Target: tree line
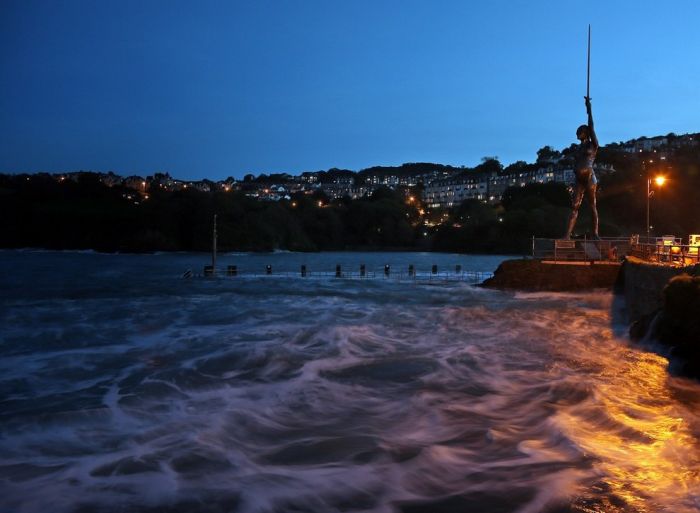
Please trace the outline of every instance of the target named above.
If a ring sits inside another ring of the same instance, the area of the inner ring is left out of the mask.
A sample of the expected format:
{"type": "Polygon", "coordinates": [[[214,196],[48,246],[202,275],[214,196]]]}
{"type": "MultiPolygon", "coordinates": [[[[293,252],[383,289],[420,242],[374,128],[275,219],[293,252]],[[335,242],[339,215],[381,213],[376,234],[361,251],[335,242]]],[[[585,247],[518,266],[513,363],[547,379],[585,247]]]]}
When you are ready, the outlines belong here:
{"type": "MultiPolygon", "coordinates": [[[[294,195],[289,201],[262,202],[238,192],[183,190],[178,191],[148,190],[148,197],[122,186],[109,187],[101,183],[96,173],[81,173],[77,180],[59,180],[48,174],[20,175],[0,175],[0,215],[3,223],[0,245],[4,248],[93,249],[106,252],[205,251],[210,250],[213,216],[218,215],[218,247],[223,251],[268,251],[278,249],[297,251],[343,250],[415,250],[478,253],[527,253],[530,236],[553,238],[562,236],[570,210],[570,189],[559,183],[535,184],[507,189],[499,205],[470,200],[447,210],[431,210],[420,203],[420,188],[406,191],[378,188],[370,196],[353,200],[346,198],[331,200],[321,192],[294,195]]],[[[646,231],[646,174],[664,173],[669,180],[651,199],[653,233],[681,236],[700,232],[700,151],[695,147],[679,148],[665,160],[654,159],[655,153],[629,153],[602,147],[597,161],[613,165],[616,171],[601,177],[598,198],[602,236],[623,236],[646,231]]],[[[583,204],[577,230],[581,236],[590,224],[590,212],[583,204]]],[[[486,159],[475,171],[502,167],[495,158],[486,159]]],[[[531,164],[514,163],[508,169],[531,164]]]]}

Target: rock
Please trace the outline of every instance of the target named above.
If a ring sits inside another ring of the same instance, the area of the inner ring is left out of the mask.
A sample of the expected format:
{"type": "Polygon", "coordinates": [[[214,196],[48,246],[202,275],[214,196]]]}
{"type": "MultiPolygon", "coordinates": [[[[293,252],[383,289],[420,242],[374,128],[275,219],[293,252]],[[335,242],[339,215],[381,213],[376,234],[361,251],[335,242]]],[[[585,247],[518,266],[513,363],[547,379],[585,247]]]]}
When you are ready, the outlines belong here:
{"type": "Polygon", "coordinates": [[[630,321],[634,321],[648,314],[657,312],[662,306],[664,301],[663,294],[664,288],[674,276],[685,274],[696,275],[700,274],[700,266],[679,267],[658,263],[647,262],[628,255],[624,263],[621,273],[623,279],[622,288],[624,293],[627,313],[630,321]]]}
{"type": "Polygon", "coordinates": [[[629,335],[631,339],[637,341],[643,339],[647,333],[648,333],[654,319],[660,312],[659,310],[642,316],[631,324],[629,330],[629,335]]]}
{"type": "Polygon", "coordinates": [[[669,348],[674,364],[679,374],[690,377],[700,378],[700,277],[682,274],[672,278],[662,290],[663,307],[656,313],[644,315],[634,322],[630,328],[630,337],[634,339],[641,339],[647,334],[661,344],[669,348]]]}

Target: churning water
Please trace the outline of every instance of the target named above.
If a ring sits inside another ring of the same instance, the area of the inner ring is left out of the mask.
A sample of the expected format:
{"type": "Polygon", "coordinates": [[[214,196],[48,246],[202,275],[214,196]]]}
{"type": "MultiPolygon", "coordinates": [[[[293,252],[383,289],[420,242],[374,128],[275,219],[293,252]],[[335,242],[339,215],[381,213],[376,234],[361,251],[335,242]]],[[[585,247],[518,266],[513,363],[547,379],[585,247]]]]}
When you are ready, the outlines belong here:
{"type": "Polygon", "coordinates": [[[269,276],[245,277],[246,270],[262,270],[265,264],[292,271],[305,261],[311,270],[332,271],[337,263],[380,271],[385,263],[428,269],[432,263],[488,271],[495,269],[498,258],[418,254],[231,255],[219,262],[237,264],[243,276],[181,279],[185,268],[201,269],[207,256],[185,255],[140,256],[37,252],[2,252],[0,323],[0,511],[5,512],[418,512],[687,512],[700,510],[700,384],[668,375],[666,359],[629,344],[611,294],[517,294],[479,289],[462,282],[363,280],[269,276]]]}

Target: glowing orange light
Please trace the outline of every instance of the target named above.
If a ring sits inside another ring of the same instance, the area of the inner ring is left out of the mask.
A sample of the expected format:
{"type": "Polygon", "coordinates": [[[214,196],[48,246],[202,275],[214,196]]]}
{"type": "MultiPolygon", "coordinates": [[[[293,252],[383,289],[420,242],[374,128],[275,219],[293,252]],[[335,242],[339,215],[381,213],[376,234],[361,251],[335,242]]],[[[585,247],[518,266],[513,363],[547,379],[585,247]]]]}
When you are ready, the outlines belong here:
{"type": "Polygon", "coordinates": [[[663,176],[659,176],[655,177],[654,181],[657,186],[663,186],[666,180],[667,179],[663,176]]]}

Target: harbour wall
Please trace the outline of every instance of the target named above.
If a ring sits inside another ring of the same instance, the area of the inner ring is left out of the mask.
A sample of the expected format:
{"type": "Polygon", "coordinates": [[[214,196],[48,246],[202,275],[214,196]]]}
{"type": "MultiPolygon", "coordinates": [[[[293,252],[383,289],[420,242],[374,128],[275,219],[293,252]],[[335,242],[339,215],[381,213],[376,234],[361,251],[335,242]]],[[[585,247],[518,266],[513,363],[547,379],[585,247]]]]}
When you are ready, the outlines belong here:
{"type": "Polygon", "coordinates": [[[661,348],[661,352],[671,359],[673,372],[700,380],[700,265],[684,267],[650,263],[628,255],[623,264],[589,263],[584,265],[571,263],[556,263],[537,260],[512,260],[503,262],[495,272],[493,278],[485,281],[482,286],[493,288],[535,291],[581,291],[599,289],[609,289],[624,297],[627,321],[630,325],[629,335],[634,340],[647,339],[656,342],[649,347],[654,350],[661,348]]]}
{"type": "Polygon", "coordinates": [[[659,350],[669,358],[671,373],[700,379],[700,265],[684,267],[669,267],[628,258],[624,266],[624,291],[628,317],[632,322],[629,333],[633,340],[646,340],[652,342],[649,347],[654,350],[659,350]]]}
{"type": "Polygon", "coordinates": [[[622,291],[624,295],[628,318],[631,323],[655,313],[663,307],[663,290],[673,277],[683,274],[687,274],[691,276],[700,276],[700,265],[684,267],[675,267],[647,262],[628,255],[622,267],[621,276],[622,291]]]}
{"type": "Polygon", "coordinates": [[[493,277],[485,281],[482,285],[488,288],[536,291],[568,292],[601,289],[612,289],[618,279],[621,267],[620,263],[562,262],[551,262],[533,259],[521,259],[503,261],[494,273],[493,277]]]}
{"type": "Polygon", "coordinates": [[[509,260],[502,262],[492,277],[483,282],[483,286],[489,288],[535,291],[570,292],[600,289],[608,289],[624,296],[629,321],[632,322],[654,313],[663,307],[663,290],[673,277],[683,274],[700,277],[700,265],[684,267],[672,266],[647,262],[629,255],[623,263],[595,262],[552,262],[534,259],[509,260]]]}

